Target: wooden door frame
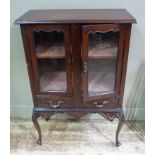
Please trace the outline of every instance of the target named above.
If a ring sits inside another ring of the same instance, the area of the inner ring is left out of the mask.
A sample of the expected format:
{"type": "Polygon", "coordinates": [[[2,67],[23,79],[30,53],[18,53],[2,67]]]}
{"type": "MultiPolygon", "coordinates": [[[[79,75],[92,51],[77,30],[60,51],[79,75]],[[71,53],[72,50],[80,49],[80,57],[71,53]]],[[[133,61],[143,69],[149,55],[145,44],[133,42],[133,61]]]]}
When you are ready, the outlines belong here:
{"type": "Polygon", "coordinates": [[[105,98],[112,97],[117,97],[118,99],[119,95],[120,83],[121,78],[122,64],[123,57],[124,41],[124,36],[125,36],[124,32],[124,28],[122,24],[93,24],[91,25],[83,25],[82,28],[82,67],[83,65],[82,74],[82,87],[81,85],[83,92],[83,97],[84,101],[101,100],[105,98]],[[84,72],[84,67],[85,63],[87,66],[88,62],[88,34],[89,32],[100,31],[109,31],[111,30],[119,30],[120,32],[120,36],[119,45],[117,53],[117,57],[115,79],[115,85],[114,92],[108,92],[103,94],[105,95],[92,96],[88,96],[88,71],[86,72],[84,72]]]}
{"type": "Polygon", "coordinates": [[[68,24],[59,25],[57,24],[34,24],[30,25],[27,25],[26,28],[27,37],[29,42],[30,48],[30,52],[32,65],[33,73],[34,78],[35,86],[36,93],[43,95],[66,96],[72,96],[73,93],[72,88],[73,90],[72,79],[72,65],[71,61],[72,57],[71,48],[70,28],[70,25],[68,24]],[[64,31],[64,40],[65,50],[66,72],[66,76],[67,82],[66,80],[67,86],[67,91],[65,92],[41,92],[40,90],[40,86],[38,68],[37,60],[35,52],[35,45],[33,37],[33,30],[36,30],[34,29],[39,30],[52,31],[56,30],[60,30],[64,31]]]}

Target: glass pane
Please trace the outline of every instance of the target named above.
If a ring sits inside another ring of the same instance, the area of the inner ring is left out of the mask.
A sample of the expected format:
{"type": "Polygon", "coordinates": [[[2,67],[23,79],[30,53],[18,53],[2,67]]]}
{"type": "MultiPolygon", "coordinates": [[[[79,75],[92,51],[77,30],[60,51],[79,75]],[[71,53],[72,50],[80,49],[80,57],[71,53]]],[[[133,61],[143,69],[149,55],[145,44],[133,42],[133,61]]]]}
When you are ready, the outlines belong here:
{"type": "Polygon", "coordinates": [[[65,32],[56,30],[47,32],[42,30],[34,30],[34,36],[36,52],[38,66],[38,70],[40,81],[40,91],[43,92],[65,92],[67,88],[66,80],[65,55],[64,37],[64,33],[65,32]]]}
{"type": "Polygon", "coordinates": [[[89,38],[88,57],[88,92],[89,96],[101,95],[108,92],[112,92],[114,91],[115,83],[116,62],[117,55],[117,51],[119,39],[119,31],[110,31],[105,33],[103,32],[90,32],[89,34],[89,38]]]}

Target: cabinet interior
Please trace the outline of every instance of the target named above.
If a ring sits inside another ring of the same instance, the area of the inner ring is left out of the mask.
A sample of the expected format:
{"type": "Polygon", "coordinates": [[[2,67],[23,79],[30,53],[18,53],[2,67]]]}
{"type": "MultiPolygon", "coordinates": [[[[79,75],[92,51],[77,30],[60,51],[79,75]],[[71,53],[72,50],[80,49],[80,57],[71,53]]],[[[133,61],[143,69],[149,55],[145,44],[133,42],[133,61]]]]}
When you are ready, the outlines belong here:
{"type": "MultiPolygon", "coordinates": [[[[36,51],[40,81],[40,92],[65,92],[67,89],[67,81],[65,53],[65,47],[64,32],[60,30],[45,31],[43,30],[34,30],[33,32],[36,51]]],[[[99,95],[104,93],[114,91],[115,81],[115,76],[116,62],[118,43],[118,38],[119,33],[116,31],[100,32],[96,31],[98,32],[93,32],[89,33],[88,40],[89,40],[88,45],[88,91],[89,96],[99,95]]]]}

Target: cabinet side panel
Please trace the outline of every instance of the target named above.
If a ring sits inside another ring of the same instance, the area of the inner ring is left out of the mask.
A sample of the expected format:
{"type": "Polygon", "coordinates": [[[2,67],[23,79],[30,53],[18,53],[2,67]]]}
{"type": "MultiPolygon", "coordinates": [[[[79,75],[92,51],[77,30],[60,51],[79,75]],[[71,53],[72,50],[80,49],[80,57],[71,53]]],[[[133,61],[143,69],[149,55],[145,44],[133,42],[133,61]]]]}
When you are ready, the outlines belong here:
{"type": "Polygon", "coordinates": [[[81,25],[79,24],[75,25],[71,25],[71,37],[72,53],[72,57],[73,73],[73,84],[74,100],[74,104],[77,105],[81,104],[82,103],[81,100],[81,41],[82,35],[81,37],[82,32],[81,29],[81,25]]]}
{"type": "Polygon", "coordinates": [[[124,48],[123,61],[122,70],[121,83],[120,92],[119,105],[122,105],[124,92],[125,85],[126,73],[127,68],[128,56],[129,50],[130,40],[131,30],[132,24],[125,24],[124,27],[125,31],[124,29],[125,35],[124,44],[124,48]]]}
{"type": "Polygon", "coordinates": [[[32,69],[31,58],[29,48],[27,37],[26,32],[26,26],[25,25],[21,25],[20,28],[21,28],[21,32],[22,36],[24,49],[25,57],[27,65],[28,74],[29,76],[29,80],[30,82],[32,95],[34,104],[36,103],[36,100],[34,96],[35,96],[34,93],[35,93],[34,84],[33,73],[32,69]]]}

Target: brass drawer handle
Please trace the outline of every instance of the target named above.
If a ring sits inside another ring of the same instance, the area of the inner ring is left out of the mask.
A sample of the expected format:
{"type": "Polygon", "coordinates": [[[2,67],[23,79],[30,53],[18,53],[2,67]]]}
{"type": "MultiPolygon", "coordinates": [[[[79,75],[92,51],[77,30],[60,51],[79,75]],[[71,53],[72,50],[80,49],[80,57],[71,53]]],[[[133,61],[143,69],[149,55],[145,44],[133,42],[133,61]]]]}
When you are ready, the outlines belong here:
{"type": "Polygon", "coordinates": [[[96,106],[96,107],[101,108],[105,106],[103,105],[109,104],[109,101],[107,100],[105,100],[101,103],[103,104],[98,104],[96,100],[94,103],[96,106]]]}
{"type": "Polygon", "coordinates": [[[103,103],[103,105],[108,104],[109,104],[109,101],[108,100],[104,100],[103,103]]]}
{"type": "Polygon", "coordinates": [[[101,105],[97,104],[96,107],[101,108],[105,106],[101,104],[99,104],[101,105]]]}
{"type": "Polygon", "coordinates": [[[46,101],[48,102],[46,103],[51,104],[49,105],[53,108],[57,108],[58,107],[63,103],[65,102],[61,101],[53,101],[50,99],[46,101]]]}

